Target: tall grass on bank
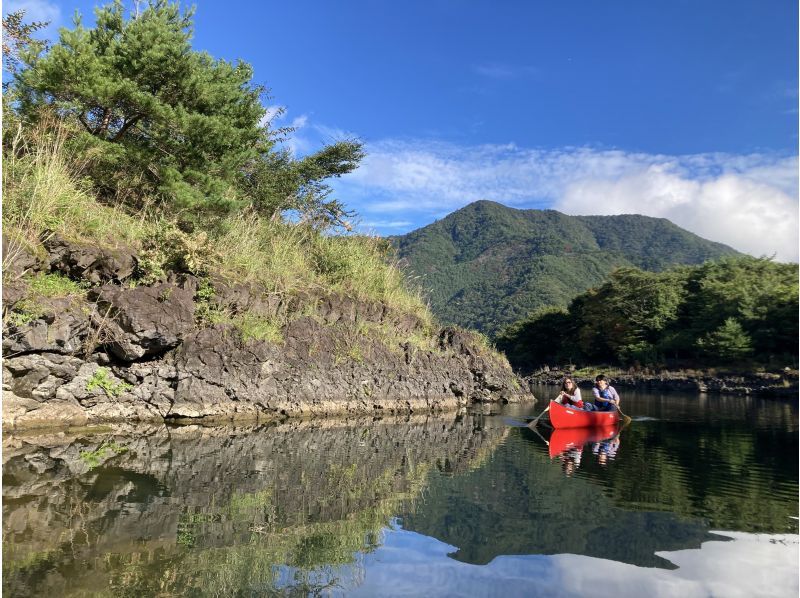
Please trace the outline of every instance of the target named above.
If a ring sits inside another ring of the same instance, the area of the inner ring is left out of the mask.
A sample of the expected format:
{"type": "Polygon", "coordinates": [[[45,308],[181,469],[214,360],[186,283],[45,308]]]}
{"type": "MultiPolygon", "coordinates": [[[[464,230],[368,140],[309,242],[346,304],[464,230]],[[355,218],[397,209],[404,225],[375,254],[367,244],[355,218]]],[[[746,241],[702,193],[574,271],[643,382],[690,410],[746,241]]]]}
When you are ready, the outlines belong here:
{"type": "Polygon", "coordinates": [[[70,239],[91,241],[103,244],[111,244],[121,241],[132,243],[142,238],[146,234],[147,224],[144,218],[131,216],[119,207],[113,207],[99,203],[80,176],[81,164],[79,159],[67,151],[66,146],[69,131],[62,126],[38,127],[24,130],[19,124],[8,142],[3,153],[3,224],[8,243],[5,263],[23,246],[36,253],[44,236],[56,233],[70,239]]]}
{"type": "Polygon", "coordinates": [[[269,292],[284,293],[324,291],[345,294],[362,300],[382,303],[401,313],[412,313],[428,324],[431,317],[420,291],[411,287],[400,270],[387,254],[380,239],[363,236],[346,236],[325,234],[304,225],[261,218],[254,214],[240,214],[226,219],[213,241],[221,270],[235,275],[237,279],[262,284],[269,292]]]}
{"type": "Polygon", "coordinates": [[[414,315],[428,325],[432,320],[419,291],[410,288],[396,264],[389,257],[384,240],[364,236],[343,236],[323,233],[306,225],[265,218],[249,211],[234,214],[188,233],[179,230],[165,212],[129,211],[123,202],[99,201],[87,180],[80,175],[89,158],[70,149],[70,129],[57,121],[4,131],[3,222],[7,245],[4,266],[23,248],[34,253],[43,254],[42,240],[54,233],[68,239],[109,247],[125,242],[140,253],[140,268],[145,266],[153,276],[143,278],[143,283],[156,280],[172,267],[203,276],[211,272],[218,272],[234,280],[261,284],[268,293],[317,296],[330,292],[385,304],[394,311],[414,315]]]}
{"type": "Polygon", "coordinates": [[[422,297],[422,290],[415,287],[408,281],[391,255],[385,240],[376,237],[364,236],[343,236],[317,235],[313,244],[315,267],[321,274],[332,288],[355,294],[369,300],[380,301],[404,313],[413,313],[419,316],[426,324],[430,324],[430,313],[422,297]]]}

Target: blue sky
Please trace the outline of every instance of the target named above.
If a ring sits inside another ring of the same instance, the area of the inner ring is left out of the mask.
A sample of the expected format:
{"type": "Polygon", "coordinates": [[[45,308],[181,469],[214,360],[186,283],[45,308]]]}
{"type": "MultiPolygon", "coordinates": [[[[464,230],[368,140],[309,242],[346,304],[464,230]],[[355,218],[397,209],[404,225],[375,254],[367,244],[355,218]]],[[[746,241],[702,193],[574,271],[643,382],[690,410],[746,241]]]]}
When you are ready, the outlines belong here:
{"type": "MultiPolygon", "coordinates": [[[[255,66],[256,80],[272,88],[272,105],[286,108],[278,124],[298,127],[290,145],[300,155],[341,137],[356,136],[364,140],[369,155],[360,170],[336,182],[338,196],[359,214],[360,228],[382,234],[398,234],[425,224],[477,199],[490,199],[519,208],[549,207],[576,214],[633,212],[666,217],[691,231],[757,255],[776,253],[780,259],[797,261],[798,7],[792,0],[622,1],[352,1],[215,2],[198,1],[194,45],[220,58],[246,60],[255,66]]],[[[65,26],[76,9],[89,16],[94,3],[56,0],[8,0],[3,10],[27,6],[30,15],[65,26]]]]}

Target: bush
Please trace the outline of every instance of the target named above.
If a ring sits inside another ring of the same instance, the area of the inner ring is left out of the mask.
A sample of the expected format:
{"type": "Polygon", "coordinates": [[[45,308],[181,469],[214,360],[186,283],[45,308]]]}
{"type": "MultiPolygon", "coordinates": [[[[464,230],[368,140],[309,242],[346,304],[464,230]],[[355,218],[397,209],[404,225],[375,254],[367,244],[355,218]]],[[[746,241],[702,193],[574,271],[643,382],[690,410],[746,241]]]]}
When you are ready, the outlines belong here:
{"type": "Polygon", "coordinates": [[[697,345],[704,355],[711,358],[717,358],[727,361],[736,361],[750,356],[753,352],[752,341],[739,322],[732,318],[728,318],[720,327],[698,339],[697,345]]]}

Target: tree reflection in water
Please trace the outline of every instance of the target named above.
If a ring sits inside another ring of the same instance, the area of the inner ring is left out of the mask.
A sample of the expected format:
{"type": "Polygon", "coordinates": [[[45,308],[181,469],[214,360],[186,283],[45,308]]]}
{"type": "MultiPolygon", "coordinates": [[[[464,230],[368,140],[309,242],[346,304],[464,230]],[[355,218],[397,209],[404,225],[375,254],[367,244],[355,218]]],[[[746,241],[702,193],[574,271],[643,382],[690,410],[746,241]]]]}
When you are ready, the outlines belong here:
{"type": "MultiPolygon", "coordinates": [[[[451,560],[484,565],[504,555],[581,555],[646,567],[675,568],[666,552],[698,548],[703,542],[720,540],[710,529],[768,533],[797,533],[797,427],[780,404],[775,407],[779,420],[771,418],[768,405],[751,414],[728,401],[724,418],[706,417],[704,409],[721,409],[712,401],[676,404],[688,414],[682,422],[659,419],[636,423],[617,437],[589,438],[564,450],[581,452],[580,469],[572,455],[572,477],[566,478],[560,461],[550,459],[559,437],[551,434],[549,447],[527,428],[507,427],[502,417],[471,415],[289,423],[254,427],[114,428],[97,433],[3,436],[3,589],[10,595],[252,595],[297,593],[314,595],[350,591],[363,585],[377,553],[391,560],[384,547],[387,535],[397,537],[399,527],[449,544],[451,560]]],[[[639,413],[659,407],[654,401],[639,408],[639,413]]]]}

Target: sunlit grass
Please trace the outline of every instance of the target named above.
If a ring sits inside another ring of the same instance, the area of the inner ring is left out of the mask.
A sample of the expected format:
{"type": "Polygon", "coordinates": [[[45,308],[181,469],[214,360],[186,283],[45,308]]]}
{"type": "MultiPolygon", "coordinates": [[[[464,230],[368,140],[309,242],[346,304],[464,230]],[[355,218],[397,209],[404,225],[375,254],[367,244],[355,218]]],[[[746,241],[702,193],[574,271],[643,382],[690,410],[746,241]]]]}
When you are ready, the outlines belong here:
{"type": "MultiPolygon", "coordinates": [[[[142,282],[149,283],[163,277],[170,268],[182,268],[201,276],[216,272],[236,282],[254,283],[266,294],[274,293],[294,298],[293,307],[299,311],[308,311],[305,303],[328,294],[341,294],[359,301],[381,303],[397,314],[411,314],[429,328],[432,321],[430,313],[418,290],[412,289],[391,257],[385,240],[365,236],[326,234],[303,224],[263,218],[252,212],[242,212],[216,222],[205,230],[181,231],[170,220],[167,212],[129,211],[120,203],[98,200],[90,186],[82,177],[82,159],[69,149],[70,129],[55,122],[5,132],[3,183],[3,226],[7,241],[6,264],[22,249],[44,257],[42,240],[54,233],[71,240],[113,249],[123,242],[139,253],[139,273],[142,282]]],[[[251,318],[242,317],[239,323],[253,337],[275,338],[276,334],[251,318]]]]}

